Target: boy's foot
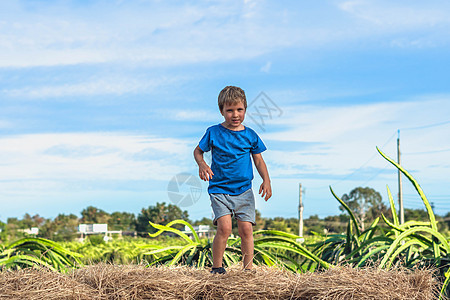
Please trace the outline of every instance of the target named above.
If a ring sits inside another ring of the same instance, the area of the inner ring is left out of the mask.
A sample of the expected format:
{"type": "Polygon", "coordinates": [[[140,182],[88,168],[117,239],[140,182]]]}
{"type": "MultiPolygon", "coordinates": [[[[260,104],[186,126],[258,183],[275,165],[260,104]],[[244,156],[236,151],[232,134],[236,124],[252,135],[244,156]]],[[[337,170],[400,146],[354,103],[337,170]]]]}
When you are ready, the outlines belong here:
{"type": "Polygon", "coordinates": [[[226,271],[224,267],[220,267],[218,268],[212,268],[211,273],[212,274],[226,274],[226,271]]]}
{"type": "Polygon", "coordinates": [[[252,273],[252,274],[256,273],[256,270],[254,269],[249,269],[245,268],[244,271],[246,273],[252,273]]]}

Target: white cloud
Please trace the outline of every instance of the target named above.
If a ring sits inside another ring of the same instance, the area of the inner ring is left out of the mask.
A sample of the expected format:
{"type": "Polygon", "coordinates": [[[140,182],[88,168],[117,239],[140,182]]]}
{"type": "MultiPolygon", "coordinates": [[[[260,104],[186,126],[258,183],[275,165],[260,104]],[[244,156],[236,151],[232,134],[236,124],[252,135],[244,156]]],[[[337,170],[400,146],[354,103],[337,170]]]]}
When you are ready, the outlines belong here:
{"type": "Polygon", "coordinates": [[[182,79],[176,76],[169,77],[149,78],[145,79],[132,78],[124,76],[107,76],[101,79],[93,78],[83,79],[83,82],[77,83],[69,83],[58,85],[46,85],[34,87],[26,87],[0,90],[2,94],[7,97],[20,98],[40,98],[44,99],[51,98],[56,98],[78,96],[111,95],[120,95],[128,93],[144,93],[152,91],[158,87],[171,84],[182,79]]]}
{"type": "Polygon", "coordinates": [[[450,25],[450,7],[448,2],[444,1],[429,2],[417,1],[410,1],[401,3],[394,1],[378,1],[356,0],[354,1],[343,1],[338,4],[338,8],[351,17],[348,21],[348,25],[353,23],[353,28],[347,28],[348,35],[360,39],[374,38],[380,41],[379,45],[403,48],[434,48],[440,45],[447,45],[450,41],[449,31],[450,25]]]}
{"type": "MultiPolygon", "coordinates": [[[[394,196],[397,191],[397,170],[376,152],[376,146],[396,161],[396,148],[397,129],[401,129],[402,165],[416,178],[431,201],[435,201],[437,213],[444,214],[449,210],[443,197],[448,194],[447,180],[450,176],[449,154],[450,150],[450,126],[448,114],[450,102],[450,95],[430,95],[412,99],[404,102],[376,103],[363,105],[319,106],[302,105],[286,107],[282,106],[284,113],[282,117],[272,119],[266,123],[266,132],[260,132],[261,137],[268,147],[268,151],[263,153],[273,183],[274,197],[260,208],[263,214],[289,214],[289,209],[279,210],[279,203],[285,203],[283,207],[289,207],[295,211],[298,198],[298,183],[302,183],[307,192],[304,201],[306,209],[305,214],[318,214],[322,217],[331,214],[338,214],[338,203],[334,200],[329,190],[330,185],[339,196],[358,186],[369,186],[380,192],[387,202],[386,186],[388,184],[394,196]],[[429,127],[424,126],[437,123],[441,125],[429,127]]],[[[404,177],[403,186],[403,194],[408,195],[405,204],[409,208],[424,208],[412,185],[404,177]]],[[[259,179],[256,175],[254,187],[258,185],[259,179]]]]}
{"type": "Polygon", "coordinates": [[[165,109],[165,114],[178,121],[209,121],[214,122],[212,121],[217,121],[219,116],[218,117],[219,112],[217,111],[199,110],[176,110],[171,112],[166,110],[165,109]]]}
{"type": "Polygon", "coordinates": [[[403,4],[391,1],[381,1],[353,0],[340,2],[338,7],[344,11],[358,18],[378,26],[398,30],[426,28],[433,27],[440,24],[444,24],[448,25],[450,22],[450,14],[448,10],[443,8],[449,4],[444,1],[438,1],[440,5],[429,5],[432,3],[419,1],[409,1],[403,4]]]}
{"type": "Polygon", "coordinates": [[[187,165],[185,157],[191,153],[191,148],[182,140],[116,133],[66,133],[62,134],[33,134],[4,137],[0,139],[0,154],[5,161],[0,166],[0,180],[25,182],[30,181],[44,181],[56,183],[77,180],[120,180],[124,181],[143,180],[161,180],[168,179],[179,171],[180,166],[187,165]]]}
{"type": "Polygon", "coordinates": [[[10,122],[5,120],[0,120],[0,129],[6,129],[14,127],[12,126],[14,125],[10,122]]]}
{"type": "Polygon", "coordinates": [[[155,4],[144,3],[136,4],[126,3],[122,5],[103,7],[99,3],[95,6],[97,10],[94,18],[86,17],[94,13],[87,8],[79,8],[78,13],[68,11],[65,3],[56,3],[48,13],[45,9],[46,5],[42,4],[39,10],[25,10],[19,6],[8,7],[15,19],[5,20],[0,28],[0,67],[11,67],[45,66],[111,62],[142,63],[152,65],[166,65],[254,57],[283,45],[290,44],[289,39],[281,33],[282,27],[277,27],[263,31],[264,25],[252,13],[257,11],[256,3],[238,4],[231,5],[227,2],[204,5],[183,5],[171,6],[163,3],[155,4]]]}
{"type": "Polygon", "coordinates": [[[419,127],[425,125],[448,120],[449,96],[424,97],[418,101],[383,103],[334,107],[300,106],[285,108],[283,117],[271,120],[267,127],[270,132],[262,134],[263,138],[276,145],[294,141],[305,142],[307,146],[300,146],[296,149],[285,149],[281,151],[269,151],[270,158],[276,167],[272,171],[281,176],[287,171],[295,169],[299,172],[313,173],[317,170],[316,174],[343,175],[348,174],[367,162],[368,158],[375,156],[380,158],[370,160],[365,167],[384,168],[387,164],[375,151],[376,146],[392,157],[396,157],[395,137],[397,129],[401,129],[402,143],[402,151],[406,153],[410,152],[431,152],[426,156],[422,156],[422,160],[412,156],[405,155],[403,162],[410,170],[414,170],[423,174],[429,179],[437,178],[437,174],[450,174],[450,169],[444,164],[439,168],[439,172],[429,169],[432,162],[446,162],[448,158],[448,152],[434,152],[435,150],[450,149],[450,124],[422,129],[409,130],[406,128],[419,127]],[[286,128],[278,131],[279,127],[286,128]],[[384,145],[389,140],[388,145],[384,145]]]}
{"type": "Polygon", "coordinates": [[[271,68],[272,63],[269,60],[265,65],[260,68],[260,71],[265,73],[269,73],[271,68]]]}
{"type": "MultiPolygon", "coordinates": [[[[238,2],[219,1],[215,2],[173,5],[162,2],[155,3],[147,2],[137,3],[125,2],[114,5],[94,2],[87,6],[79,5],[74,10],[65,2],[54,2],[51,6],[40,2],[37,9],[26,9],[16,1],[11,4],[1,4],[0,9],[10,12],[0,25],[0,67],[31,67],[116,62],[128,64],[143,64],[151,66],[166,66],[190,63],[250,59],[285,48],[298,47],[303,49],[336,42],[345,43],[351,40],[369,38],[377,35],[404,32],[413,29],[423,29],[430,34],[422,34],[420,45],[434,45],[434,42],[446,41],[450,16],[447,10],[438,5],[410,3],[400,4],[391,2],[347,1],[338,2],[338,12],[331,3],[312,4],[296,3],[289,7],[263,2],[252,1],[238,2]],[[324,14],[328,21],[313,23],[305,21],[313,15],[320,19],[324,14]]],[[[416,45],[408,42],[396,41],[404,45],[416,45]]]]}
{"type": "Polygon", "coordinates": [[[54,217],[59,213],[76,213],[90,204],[112,212],[118,210],[138,213],[141,208],[154,204],[158,201],[170,201],[167,195],[167,183],[176,175],[182,172],[190,172],[195,165],[192,155],[193,144],[180,139],[115,132],[93,132],[91,133],[62,133],[15,135],[0,138],[0,155],[3,159],[0,163],[0,198],[9,203],[2,211],[0,217],[21,216],[26,212],[54,217]]]}

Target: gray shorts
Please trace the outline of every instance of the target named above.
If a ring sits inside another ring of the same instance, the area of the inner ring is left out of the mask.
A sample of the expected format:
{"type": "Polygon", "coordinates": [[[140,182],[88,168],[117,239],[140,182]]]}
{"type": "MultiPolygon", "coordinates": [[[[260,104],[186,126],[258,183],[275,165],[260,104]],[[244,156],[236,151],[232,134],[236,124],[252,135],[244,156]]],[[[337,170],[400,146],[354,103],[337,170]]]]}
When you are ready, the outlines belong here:
{"type": "Polygon", "coordinates": [[[223,216],[227,215],[231,215],[236,219],[242,221],[250,222],[254,225],[256,225],[255,220],[255,200],[253,192],[251,188],[241,194],[237,195],[231,195],[218,193],[210,194],[211,205],[214,215],[213,224],[217,226],[217,219],[223,216]]]}

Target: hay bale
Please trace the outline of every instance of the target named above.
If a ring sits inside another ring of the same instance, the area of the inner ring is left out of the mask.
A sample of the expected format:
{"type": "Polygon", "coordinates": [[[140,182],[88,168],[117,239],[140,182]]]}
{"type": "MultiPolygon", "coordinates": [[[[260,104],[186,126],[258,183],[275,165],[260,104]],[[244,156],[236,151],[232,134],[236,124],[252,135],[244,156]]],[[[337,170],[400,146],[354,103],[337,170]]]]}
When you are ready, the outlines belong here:
{"type": "Polygon", "coordinates": [[[360,269],[347,266],[338,267],[322,272],[295,274],[270,267],[256,267],[254,272],[243,272],[239,266],[232,266],[225,275],[211,275],[208,270],[199,270],[187,267],[158,267],[146,268],[141,265],[118,265],[98,264],[84,267],[65,275],[44,270],[31,269],[16,271],[5,271],[0,274],[0,299],[363,299],[414,299],[421,300],[437,298],[439,284],[433,276],[433,270],[418,270],[412,271],[400,268],[389,270],[380,270],[374,267],[360,269]]]}
{"type": "Polygon", "coordinates": [[[304,289],[300,286],[295,294],[294,298],[299,299],[399,299],[437,299],[439,294],[438,283],[432,275],[434,273],[430,270],[416,270],[413,272],[403,268],[398,268],[391,270],[381,270],[375,267],[365,268],[353,268],[349,266],[342,266],[320,273],[310,273],[299,276],[301,284],[308,287],[304,289]]]}
{"type": "Polygon", "coordinates": [[[27,299],[31,300],[44,299],[77,299],[81,300],[96,299],[91,296],[97,292],[90,287],[75,280],[70,276],[55,272],[42,268],[29,268],[15,271],[8,270],[0,272],[0,299],[27,299]]]}

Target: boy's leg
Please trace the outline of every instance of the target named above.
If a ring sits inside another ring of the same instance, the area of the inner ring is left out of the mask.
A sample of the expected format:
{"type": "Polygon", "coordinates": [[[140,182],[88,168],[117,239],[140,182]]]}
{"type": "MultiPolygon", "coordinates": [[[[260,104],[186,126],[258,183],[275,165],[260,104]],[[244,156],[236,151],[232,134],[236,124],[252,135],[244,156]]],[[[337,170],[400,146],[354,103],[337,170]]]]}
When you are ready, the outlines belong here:
{"type": "Polygon", "coordinates": [[[237,220],[238,226],[238,231],[241,238],[241,250],[243,257],[243,265],[244,269],[252,269],[252,264],[254,253],[253,230],[253,226],[251,222],[237,220]]]}
{"type": "Polygon", "coordinates": [[[226,215],[217,219],[217,231],[213,241],[213,245],[212,249],[213,255],[213,268],[217,268],[222,267],[223,256],[224,254],[228,238],[230,236],[232,228],[232,224],[231,215],[226,215]]]}

